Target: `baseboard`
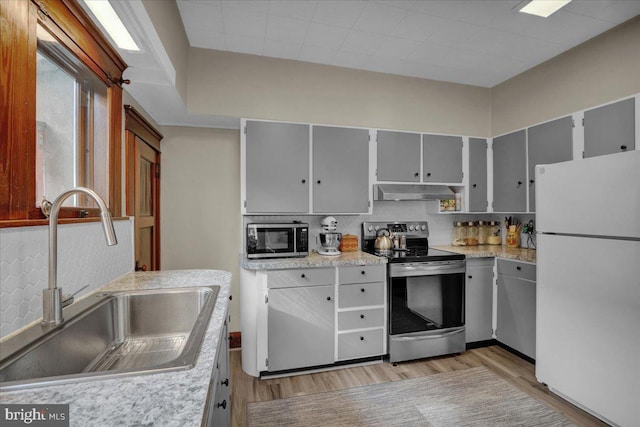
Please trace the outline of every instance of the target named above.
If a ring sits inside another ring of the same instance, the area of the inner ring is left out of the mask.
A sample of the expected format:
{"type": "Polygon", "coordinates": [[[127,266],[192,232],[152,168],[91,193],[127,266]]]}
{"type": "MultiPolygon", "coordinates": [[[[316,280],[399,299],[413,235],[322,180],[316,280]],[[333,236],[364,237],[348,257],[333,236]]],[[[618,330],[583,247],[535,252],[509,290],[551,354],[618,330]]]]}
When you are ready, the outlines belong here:
{"type": "Polygon", "coordinates": [[[486,340],[467,343],[466,344],[466,350],[491,346],[499,344],[497,340],[493,339],[489,339],[491,340],[486,340]]]}
{"type": "Polygon", "coordinates": [[[502,348],[508,351],[525,360],[534,365],[535,365],[535,359],[532,358],[514,349],[513,348],[498,341],[496,341],[496,344],[502,348]]]}
{"type": "Polygon", "coordinates": [[[229,335],[229,348],[232,349],[241,348],[241,332],[239,331],[237,332],[230,332],[229,335]]]}

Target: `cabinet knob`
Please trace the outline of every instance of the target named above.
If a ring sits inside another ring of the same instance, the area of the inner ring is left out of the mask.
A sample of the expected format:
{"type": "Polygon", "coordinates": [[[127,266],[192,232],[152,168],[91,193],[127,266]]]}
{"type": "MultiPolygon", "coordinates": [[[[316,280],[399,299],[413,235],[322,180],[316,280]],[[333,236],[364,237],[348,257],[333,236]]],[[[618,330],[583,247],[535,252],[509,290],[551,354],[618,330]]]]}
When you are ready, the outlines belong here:
{"type": "Polygon", "coordinates": [[[226,409],[227,404],[226,400],[222,400],[224,401],[221,403],[217,403],[217,406],[218,408],[221,407],[224,409],[226,409]]]}
{"type": "Polygon", "coordinates": [[[431,173],[427,173],[426,176],[429,177],[431,176],[431,173]]]}
{"type": "Polygon", "coordinates": [[[516,269],[520,271],[521,270],[521,266],[517,266],[516,269]]]}
{"type": "Polygon", "coordinates": [[[366,271],[362,270],[361,273],[363,275],[367,274],[366,273],[366,271]]]}
{"type": "Polygon", "coordinates": [[[363,288],[361,288],[361,292],[364,293],[365,291],[365,289],[363,288]]]}
{"type": "Polygon", "coordinates": [[[331,297],[329,295],[326,299],[327,301],[331,301],[331,297]]]}
{"type": "Polygon", "coordinates": [[[522,185],[522,181],[518,181],[517,184],[518,186],[522,185]]]}
{"type": "Polygon", "coordinates": [[[302,179],[301,182],[301,183],[305,184],[306,183],[306,179],[302,179]]]}
{"type": "Polygon", "coordinates": [[[419,175],[419,173],[417,172],[413,174],[415,175],[413,176],[418,177],[419,175]]]}
{"type": "Polygon", "coordinates": [[[473,184],[472,187],[475,188],[477,187],[477,184],[473,184]]]}
{"type": "Polygon", "coordinates": [[[626,145],[622,145],[621,144],[620,149],[624,151],[625,149],[626,151],[627,147],[626,145]]]}
{"type": "Polygon", "coordinates": [[[301,278],[305,278],[307,276],[305,274],[301,274],[301,278]]]}
{"type": "Polygon", "coordinates": [[[469,274],[468,279],[472,279],[472,276],[470,275],[469,274]]]}
{"type": "Polygon", "coordinates": [[[363,341],[364,341],[364,337],[362,336],[360,336],[360,340],[363,341]]]}
{"type": "Polygon", "coordinates": [[[227,378],[226,380],[221,382],[221,385],[224,385],[228,387],[229,385],[229,379],[227,378]]]}
{"type": "Polygon", "coordinates": [[[365,317],[364,313],[363,315],[362,313],[360,316],[361,319],[364,319],[365,317]]]}
{"type": "Polygon", "coordinates": [[[321,180],[317,180],[317,184],[321,184],[321,180]]]}
{"type": "Polygon", "coordinates": [[[534,179],[530,179],[529,182],[530,184],[534,184],[535,182],[535,180],[534,179]]]}

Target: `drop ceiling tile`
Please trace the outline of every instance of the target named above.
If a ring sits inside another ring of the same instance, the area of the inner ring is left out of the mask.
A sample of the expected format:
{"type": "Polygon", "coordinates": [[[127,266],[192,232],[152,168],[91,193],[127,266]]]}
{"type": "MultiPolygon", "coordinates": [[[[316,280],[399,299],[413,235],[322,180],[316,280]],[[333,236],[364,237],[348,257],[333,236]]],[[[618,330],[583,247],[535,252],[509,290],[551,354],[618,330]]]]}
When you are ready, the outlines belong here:
{"type": "Polygon", "coordinates": [[[220,2],[223,9],[223,13],[225,14],[231,11],[235,11],[240,13],[251,14],[256,14],[265,16],[268,12],[269,2],[262,0],[244,0],[240,1],[234,0],[225,0],[220,2]]]}
{"type": "Polygon", "coordinates": [[[449,54],[450,49],[449,47],[436,44],[428,42],[423,42],[412,52],[408,55],[407,60],[415,61],[416,62],[430,64],[430,63],[435,64],[440,60],[445,57],[449,54]]]}
{"type": "Polygon", "coordinates": [[[323,0],[318,2],[313,18],[314,23],[315,22],[346,28],[352,28],[355,23],[366,6],[366,1],[353,1],[331,0],[323,0]]]}
{"type": "Polygon", "coordinates": [[[220,32],[213,32],[199,29],[190,32],[189,38],[189,42],[192,47],[195,47],[211,49],[226,50],[225,37],[224,33],[220,32]]]}
{"type": "Polygon", "coordinates": [[[298,55],[299,55],[302,44],[301,42],[289,42],[283,41],[265,40],[264,47],[264,55],[272,57],[291,59],[298,59],[298,55]]]}
{"type": "Polygon", "coordinates": [[[591,17],[617,24],[624,22],[636,15],[640,14],[640,1],[636,0],[593,0],[591,1],[574,1],[566,5],[563,9],[565,12],[569,12],[591,17]]]}
{"type": "Polygon", "coordinates": [[[270,16],[268,19],[266,34],[266,38],[270,40],[294,42],[303,40],[305,39],[309,23],[304,21],[288,18],[276,16],[270,16]]]}
{"type": "Polygon", "coordinates": [[[308,21],[312,19],[316,9],[317,2],[313,0],[297,1],[285,0],[270,0],[268,10],[269,16],[278,16],[301,20],[308,21]]]}
{"type": "Polygon", "coordinates": [[[302,61],[313,62],[315,63],[328,64],[332,63],[333,59],[336,54],[337,50],[323,47],[315,46],[303,45],[299,52],[298,58],[302,61]]]}
{"type": "Polygon", "coordinates": [[[435,17],[432,17],[429,21],[428,25],[433,29],[432,33],[427,40],[431,42],[449,46],[455,46],[460,43],[468,40],[472,40],[477,31],[481,30],[481,27],[472,24],[459,21],[435,17]]]}
{"type": "Polygon", "coordinates": [[[360,69],[368,55],[360,53],[341,51],[337,51],[332,61],[332,65],[343,67],[352,68],[356,68],[360,69]]]}
{"type": "Polygon", "coordinates": [[[374,54],[384,36],[372,33],[352,30],[347,35],[340,49],[340,50],[349,52],[360,53],[367,55],[371,55],[374,54]]]}
{"type": "Polygon", "coordinates": [[[223,25],[222,12],[222,7],[220,2],[214,1],[189,1],[191,2],[178,1],[177,4],[183,22],[189,22],[185,27],[188,34],[192,28],[216,28],[221,30],[223,25]]]}
{"type": "Polygon", "coordinates": [[[344,28],[338,27],[312,22],[309,27],[306,35],[305,44],[322,47],[333,49],[337,49],[341,46],[349,31],[344,28]]]}
{"type": "Polygon", "coordinates": [[[232,36],[225,36],[225,44],[228,50],[235,52],[252,54],[259,55],[263,55],[264,49],[264,44],[265,40],[263,38],[249,37],[236,35],[232,36]]]}
{"type": "Polygon", "coordinates": [[[406,11],[400,8],[369,2],[354,25],[355,29],[374,33],[391,34],[406,15],[406,11]]]}
{"type": "Polygon", "coordinates": [[[407,58],[417,49],[421,47],[422,43],[398,38],[384,36],[380,38],[377,48],[374,53],[374,55],[382,58],[403,60],[407,58]]]}
{"type": "Polygon", "coordinates": [[[425,41],[435,30],[431,24],[430,26],[430,21],[434,17],[420,13],[407,13],[392,32],[391,35],[398,37],[416,41],[425,41]]]}
{"type": "Polygon", "coordinates": [[[265,37],[267,22],[267,18],[266,14],[261,14],[253,12],[247,12],[239,8],[229,8],[228,10],[223,7],[224,29],[226,35],[235,35],[245,37],[257,37],[261,38],[265,37]]]}

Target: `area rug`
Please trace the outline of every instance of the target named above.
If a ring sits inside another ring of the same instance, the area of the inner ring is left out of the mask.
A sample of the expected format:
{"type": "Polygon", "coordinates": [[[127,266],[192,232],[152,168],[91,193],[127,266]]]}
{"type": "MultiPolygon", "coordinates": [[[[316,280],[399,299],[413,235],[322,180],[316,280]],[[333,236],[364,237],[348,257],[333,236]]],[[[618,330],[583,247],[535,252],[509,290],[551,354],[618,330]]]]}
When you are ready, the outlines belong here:
{"type": "Polygon", "coordinates": [[[252,427],[269,426],[430,426],[574,426],[568,420],[483,367],[479,367],[406,380],[376,384],[343,390],[262,402],[254,402],[247,405],[247,424],[252,427]]]}

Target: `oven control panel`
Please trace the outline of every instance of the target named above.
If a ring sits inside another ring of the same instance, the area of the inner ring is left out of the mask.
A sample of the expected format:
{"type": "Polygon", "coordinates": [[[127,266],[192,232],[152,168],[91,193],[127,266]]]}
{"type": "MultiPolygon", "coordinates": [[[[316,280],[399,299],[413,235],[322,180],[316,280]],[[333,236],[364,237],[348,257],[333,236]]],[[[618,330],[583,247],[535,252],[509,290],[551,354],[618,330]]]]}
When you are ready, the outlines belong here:
{"type": "Polygon", "coordinates": [[[408,237],[424,238],[428,238],[429,233],[428,230],[428,223],[424,221],[404,222],[392,221],[385,221],[381,222],[364,222],[362,226],[363,228],[363,238],[375,238],[380,230],[388,230],[393,234],[397,234],[404,235],[408,237]]]}

